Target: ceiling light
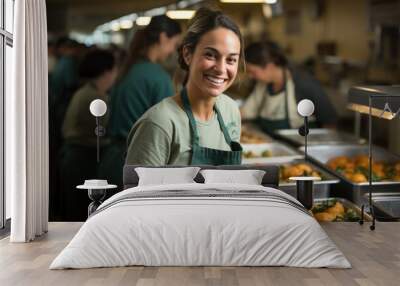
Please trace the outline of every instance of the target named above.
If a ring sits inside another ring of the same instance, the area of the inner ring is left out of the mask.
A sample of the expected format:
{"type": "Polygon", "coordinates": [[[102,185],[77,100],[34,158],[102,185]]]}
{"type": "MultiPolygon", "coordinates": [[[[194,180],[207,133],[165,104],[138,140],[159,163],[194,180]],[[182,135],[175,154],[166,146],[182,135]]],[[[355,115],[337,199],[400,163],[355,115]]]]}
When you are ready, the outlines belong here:
{"type": "Polygon", "coordinates": [[[147,16],[140,16],[142,17],[138,17],[136,20],[136,24],[139,26],[145,26],[149,24],[151,20],[151,17],[147,16]]]}
{"type": "Polygon", "coordinates": [[[267,18],[267,19],[272,17],[273,15],[272,9],[270,4],[264,4],[262,9],[264,17],[267,18]]]}
{"type": "Polygon", "coordinates": [[[121,20],[119,24],[120,24],[121,29],[129,29],[133,27],[133,21],[128,19],[124,19],[126,20],[121,20]]]}
{"type": "Polygon", "coordinates": [[[195,10],[169,10],[171,11],[167,11],[166,15],[170,18],[173,19],[191,19],[194,15],[195,14],[195,10]]]}
{"type": "Polygon", "coordinates": [[[256,3],[260,3],[273,4],[277,3],[277,0],[220,0],[220,2],[225,3],[256,3]]]}
{"type": "Polygon", "coordinates": [[[167,9],[166,7],[158,7],[160,8],[155,8],[147,11],[146,10],[145,15],[150,16],[154,16],[164,14],[166,13],[167,9]]]}
{"type": "Polygon", "coordinates": [[[112,21],[111,26],[112,31],[116,32],[120,30],[121,27],[120,26],[119,22],[113,22],[112,21]]]}

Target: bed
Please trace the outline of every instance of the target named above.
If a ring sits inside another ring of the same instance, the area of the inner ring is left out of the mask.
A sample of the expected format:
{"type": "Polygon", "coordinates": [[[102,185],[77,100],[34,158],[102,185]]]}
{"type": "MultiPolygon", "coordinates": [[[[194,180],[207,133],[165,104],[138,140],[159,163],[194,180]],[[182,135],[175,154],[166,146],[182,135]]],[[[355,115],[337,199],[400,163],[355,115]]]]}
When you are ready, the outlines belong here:
{"type": "MultiPolygon", "coordinates": [[[[262,179],[262,185],[204,183],[201,174],[197,175],[194,183],[144,186],[138,186],[139,179],[135,170],[137,166],[124,166],[124,190],[105,201],[98,209],[84,224],[72,240],[50,265],[50,269],[112,267],[136,265],[153,266],[272,266],[350,268],[350,264],[342,253],[330,239],[318,223],[297,200],[277,189],[279,178],[277,166],[256,166],[266,172],[262,179]]],[[[243,169],[256,167],[234,166],[212,167],[201,165],[201,169],[243,169]]]]}

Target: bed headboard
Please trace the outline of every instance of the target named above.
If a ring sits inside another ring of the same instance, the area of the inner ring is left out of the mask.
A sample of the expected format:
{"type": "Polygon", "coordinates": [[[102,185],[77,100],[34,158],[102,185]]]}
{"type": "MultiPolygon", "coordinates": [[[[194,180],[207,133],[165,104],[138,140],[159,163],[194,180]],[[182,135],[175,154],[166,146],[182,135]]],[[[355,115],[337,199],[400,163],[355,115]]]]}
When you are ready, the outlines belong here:
{"type": "MultiPolygon", "coordinates": [[[[274,165],[232,165],[216,166],[203,166],[196,166],[202,169],[211,169],[234,170],[246,170],[251,169],[262,170],[267,171],[263,178],[262,183],[263,186],[274,187],[278,187],[279,183],[279,167],[274,165]]],[[[131,165],[125,165],[123,172],[123,179],[124,189],[135,187],[138,185],[139,178],[134,168],[141,167],[145,167],[147,166],[131,165]]],[[[196,176],[195,181],[199,183],[203,183],[204,179],[200,173],[196,176]]],[[[167,166],[161,166],[156,168],[172,168],[189,167],[187,166],[177,166],[169,165],[167,166]]]]}

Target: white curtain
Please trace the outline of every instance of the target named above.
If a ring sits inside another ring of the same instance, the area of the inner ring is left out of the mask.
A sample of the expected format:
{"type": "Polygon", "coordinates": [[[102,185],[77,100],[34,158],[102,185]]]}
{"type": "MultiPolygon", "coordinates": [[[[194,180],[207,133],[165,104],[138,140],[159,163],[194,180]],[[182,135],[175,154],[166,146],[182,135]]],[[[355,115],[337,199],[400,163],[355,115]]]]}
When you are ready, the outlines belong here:
{"type": "Polygon", "coordinates": [[[13,87],[14,92],[6,97],[6,143],[5,147],[6,153],[6,187],[11,190],[11,233],[10,242],[28,242],[48,231],[48,225],[48,90],[47,67],[47,29],[45,0],[19,0],[15,2],[14,33],[14,41],[13,54],[14,58],[13,87]]]}

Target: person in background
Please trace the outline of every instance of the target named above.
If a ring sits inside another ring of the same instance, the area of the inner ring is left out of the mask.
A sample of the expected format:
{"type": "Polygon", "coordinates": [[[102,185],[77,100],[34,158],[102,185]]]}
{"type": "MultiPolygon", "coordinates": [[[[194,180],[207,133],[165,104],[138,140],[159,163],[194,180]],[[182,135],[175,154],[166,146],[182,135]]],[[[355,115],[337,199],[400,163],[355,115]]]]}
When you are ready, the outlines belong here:
{"type": "Polygon", "coordinates": [[[56,53],[56,47],[54,42],[49,41],[48,44],[48,72],[49,78],[50,78],[53,71],[57,62],[56,53]]]}
{"type": "Polygon", "coordinates": [[[111,43],[108,48],[113,54],[115,58],[117,66],[119,67],[122,66],[125,61],[127,56],[127,52],[126,49],[124,49],[115,44],[111,43]]]}
{"type": "MultiPolygon", "coordinates": [[[[89,200],[86,192],[81,192],[76,190],[76,186],[83,183],[85,179],[90,179],[97,178],[97,138],[95,134],[96,123],[95,118],[90,112],[89,108],[90,104],[93,100],[98,99],[108,102],[108,97],[107,92],[113,84],[117,75],[117,70],[114,57],[111,52],[104,50],[94,50],[87,54],[80,65],[80,76],[87,81],[73,96],[67,110],[62,130],[64,142],[62,149],[60,161],[60,171],[62,194],[64,210],[64,220],[69,221],[84,221],[87,217],[87,209],[89,200]]],[[[108,112],[100,120],[103,127],[107,128],[108,118],[108,112]]],[[[107,139],[101,139],[102,147],[107,144],[107,139]]]]}
{"type": "Polygon", "coordinates": [[[245,102],[241,109],[242,119],[254,120],[263,131],[271,135],[277,130],[281,129],[298,128],[303,125],[304,120],[297,112],[297,103],[304,99],[310,99],[315,104],[315,109],[314,116],[310,117],[311,127],[330,127],[335,125],[337,119],[336,112],[326,93],[324,91],[318,81],[309,75],[290,66],[286,57],[277,44],[270,42],[257,42],[249,45],[245,50],[246,72],[250,78],[256,80],[256,84],[253,90],[245,102]]]}
{"type": "Polygon", "coordinates": [[[181,28],[178,22],[163,15],[152,17],[148,26],[141,30],[137,31],[133,38],[129,48],[128,55],[122,68],[116,83],[111,92],[109,132],[112,141],[101,161],[100,172],[101,177],[118,186],[122,186],[122,171],[125,159],[126,149],[126,140],[129,132],[133,124],[152,106],[156,104],[165,98],[174,95],[172,79],[159,63],[164,61],[175,51],[180,38],[181,28]]]}
{"type": "MultiPolygon", "coordinates": [[[[78,51],[76,42],[66,37],[62,37],[56,41],[55,51],[57,59],[57,62],[53,70],[50,85],[51,107],[57,108],[59,113],[63,109],[61,117],[63,118],[66,109],[70,98],[77,88],[79,83],[77,53],[78,51]]],[[[60,126],[62,123],[61,119],[60,126]]]]}
{"type": "Polygon", "coordinates": [[[218,11],[213,11],[206,8],[202,8],[197,11],[179,48],[179,64],[186,74],[181,92],[172,97],[166,98],[143,115],[133,127],[129,135],[126,164],[155,166],[164,165],[203,165],[240,164],[242,147],[239,145],[241,124],[240,113],[236,103],[230,98],[222,93],[234,83],[242,56],[242,38],[239,28],[230,18],[218,11]]]}
{"type": "Polygon", "coordinates": [[[49,198],[50,207],[49,220],[60,220],[61,199],[59,196],[60,185],[58,168],[59,162],[59,154],[62,143],[62,139],[61,130],[64,117],[69,101],[71,97],[78,87],[79,83],[76,42],[66,37],[60,37],[55,44],[55,49],[56,63],[49,77],[49,95],[48,99],[49,121],[49,191],[50,189],[49,198]]]}
{"type": "Polygon", "coordinates": [[[55,51],[57,58],[56,64],[49,79],[49,128],[51,128],[50,134],[54,134],[52,140],[57,147],[61,146],[62,142],[61,130],[67,108],[72,96],[79,86],[78,63],[79,51],[77,42],[66,37],[62,37],[57,41],[55,51]]]}

